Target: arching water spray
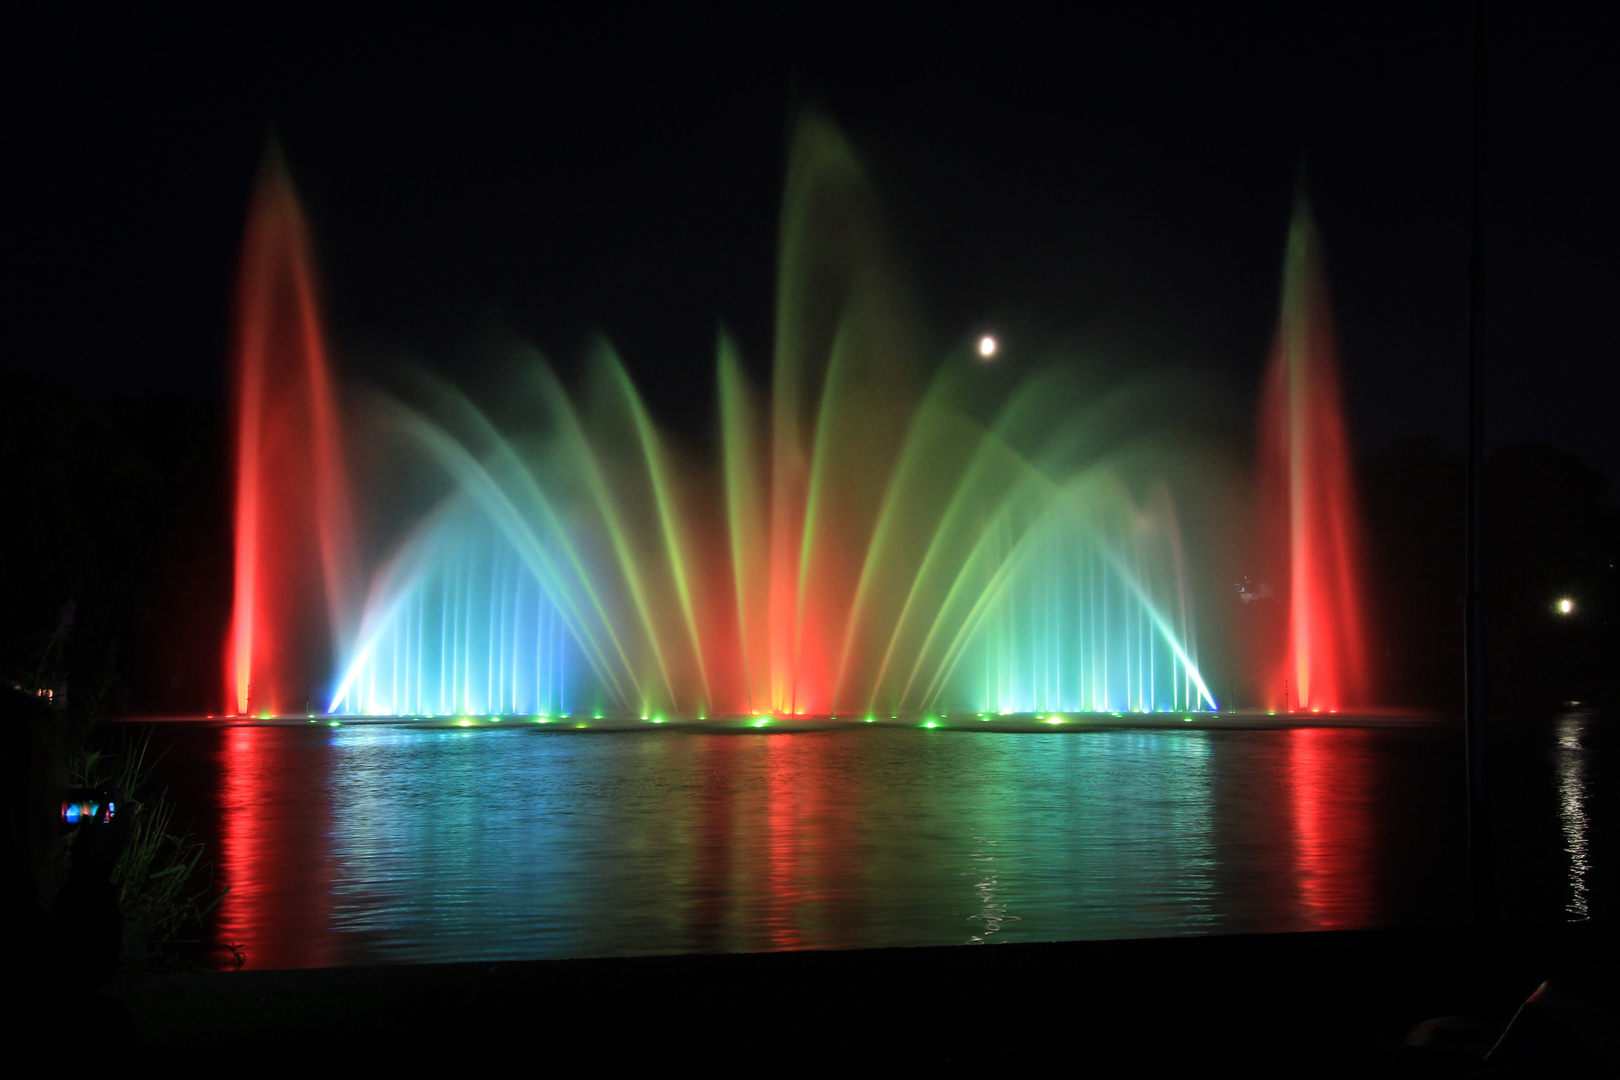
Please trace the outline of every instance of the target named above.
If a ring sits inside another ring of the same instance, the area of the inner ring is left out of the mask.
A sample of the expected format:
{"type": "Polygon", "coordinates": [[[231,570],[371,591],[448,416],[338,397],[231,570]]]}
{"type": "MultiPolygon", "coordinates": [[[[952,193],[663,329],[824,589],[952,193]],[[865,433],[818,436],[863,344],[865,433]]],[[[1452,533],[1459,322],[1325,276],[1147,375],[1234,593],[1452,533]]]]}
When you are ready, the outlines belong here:
{"type": "Polygon", "coordinates": [[[391,429],[435,467],[452,492],[377,574],[353,647],[342,654],[330,709],[361,714],[532,714],[856,716],[923,712],[1152,711],[1216,707],[1198,667],[1195,621],[1172,494],[1127,447],[1170,421],[1160,401],[1099,392],[1055,368],[1042,378],[1002,379],[969,350],[923,365],[858,162],[830,122],[810,116],[796,132],[783,213],[775,364],[768,396],[753,392],[731,345],[722,338],[718,361],[720,452],[714,462],[688,459],[657,429],[619,359],[605,346],[593,351],[576,396],[535,355],[511,388],[506,411],[524,418],[516,429],[499,428],[450,385],[437,384],[420,408],[390,407],[391,429]]]}

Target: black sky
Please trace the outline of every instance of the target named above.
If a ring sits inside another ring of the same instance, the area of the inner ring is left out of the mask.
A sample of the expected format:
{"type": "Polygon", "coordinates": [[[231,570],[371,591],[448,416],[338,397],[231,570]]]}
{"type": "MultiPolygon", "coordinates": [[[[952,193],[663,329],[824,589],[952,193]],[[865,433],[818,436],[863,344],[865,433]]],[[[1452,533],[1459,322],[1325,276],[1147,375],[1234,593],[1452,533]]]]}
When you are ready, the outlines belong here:
{"type": "MultiPolygon", "coordinates": [[[[10,325],[4,367],[46,373],[85,391],[221,393],[230,290],[246,199],[272,126],[315,222],[334,333],[349,368],[362,374],[400,354],[423,358],[475,381],[479,344],[492,329],[522,335],[566,367],[592,329],[605,329],[666,418],[707,397],[716,327],[724,321],[760,368],[769,345],[777,220],[788,120],[798,102],[819,101],[845,128],[867,161],[937,345],[993,324],[1016,350],[1067,338],[1115,342],[1129,358],[1176,358],[1225,372],[1238,400],[1248,402],[1271,334],[1290,195],[1303,168],[1323,231],[1358,450],[1371,452],[1406,434],[1436,434],[1461,444],[1466,336],[1472,9],[1469,5],[1116,5],[1041,22],[1000,4],[940,17],[912,8],[879,15],[809,4],[758,12],[593,6],[589,17],[483,17],[395,8],[334,16],[284,5],[164,16],[66,6],[14,17],[5,39],[10,325]]],[[[1617,274],[1615,20],[1599,6],[1490,6],[1485,55],[1487,318],[1491,441],[1552,440],[1620,477],[1612,327],[1617,274]]]]}

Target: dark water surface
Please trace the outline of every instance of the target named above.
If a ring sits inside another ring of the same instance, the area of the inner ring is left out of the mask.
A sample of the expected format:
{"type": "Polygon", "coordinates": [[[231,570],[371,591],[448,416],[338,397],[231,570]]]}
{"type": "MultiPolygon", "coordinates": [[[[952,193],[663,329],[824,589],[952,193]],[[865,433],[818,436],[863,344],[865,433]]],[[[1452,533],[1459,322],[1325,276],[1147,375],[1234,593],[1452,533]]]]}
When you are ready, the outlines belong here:
{"type": "MultiPolygon", "coordinates": [[[[155,746],[171,744],[161,769],[229,890],[209,931],[215,943],[236,945],[253,968],[1295,931],[1459,922],[1466,911],[1461,740],[1457,725],[1434,722],[1407,726],[1226,730],[1109,730],[1030,734],[877,728],[762,734],[667,731],[580,733],[533,728],[449,730],[390,725],[268,726],[197,723],[155,725],[155,746]]],[[[1573,919],[1603,913],[1614,829],[1611,763],[1617,717],[1577,713],[1517,723],[1496,738],[1498,918],[1573,919]]]]}

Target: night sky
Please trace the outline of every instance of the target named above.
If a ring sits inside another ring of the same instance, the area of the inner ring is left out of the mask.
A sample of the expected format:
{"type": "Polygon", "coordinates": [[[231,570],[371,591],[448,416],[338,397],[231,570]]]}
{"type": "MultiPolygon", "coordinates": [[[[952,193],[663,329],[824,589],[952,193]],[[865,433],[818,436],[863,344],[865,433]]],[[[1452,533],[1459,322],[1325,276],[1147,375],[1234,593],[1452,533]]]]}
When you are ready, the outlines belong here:
{"type": "MultiPolygon", "coordinates": [[[[379,377],[402,357],[427,361],[476,387],[491,336],[531,340],[566,371],[594,330],[606,331],[666,422],[706,424],[717,327],[731,328],[758,372],[768,363],[779,202],[790,117],[815,102],[842,124],[867,164],[936,351],[991,327],[1017,357],[1065,340],[1106,345],[1131,364],[1188,363],[1226,375],[1231,423],[1244,424],[1273,327],[1290,196],[1302,170],[1322,228],[1359,453],[1417,433],[1462,442],[1467,309],[1473,25],[1469,4],[1210,6],[1117,5],[1043,24],[1000,4],[956,14],[842,12],[814,3],[759,13],[592,5],[590,17],[477,18],[379,9],[372,15],[293,14],[290,6],[165,16],[64,6],[10,20],[4,39],[9,315],[4,367],[47,374],[82,392],[222,394],[230,292],[248,194],[273,129],[315,224],[333,336],[346,371],[379,377]]],[[[1617,275],[1616,21],[1598,6],[1490,6],[1485,54],[1485,230],[1490,441],[1550,440],[1620,477],[1613,332],[1617,275]]]]}

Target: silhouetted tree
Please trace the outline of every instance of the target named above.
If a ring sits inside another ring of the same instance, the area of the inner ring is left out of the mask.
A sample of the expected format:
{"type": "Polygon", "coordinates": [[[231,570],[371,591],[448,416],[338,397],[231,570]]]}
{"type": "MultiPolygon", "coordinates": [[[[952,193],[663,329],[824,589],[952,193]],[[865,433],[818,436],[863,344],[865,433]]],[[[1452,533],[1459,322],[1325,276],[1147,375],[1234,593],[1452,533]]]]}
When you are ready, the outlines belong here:
{"type": "MultiPolygon", "coordinates": [[[[1609,705],[1617,701],[1614,657],[1620,654],[1615,615],[1617,592],[1616,560],[1620,555],[1620,512],[1603,502],[1609,486],[1603,474],[1573,455],[1545,444],[1511,444],[1497,449],[1487,461],[1485,526],[1489,688],[1495,709],[1531,709],[1558,706],[1567,701],[1609,705]],[[1574,606],[1566,615],[1556,605],[1566,597],[1574,606]]],[[[1382,698],[1392,704],[1452,708],[1461,707],[1464,525],[1464,460],[1435,439],[1409,439],[1361,462],[1361,475],[1368,540],[1368,580],[1382,698]]]]}
{"type": "Polygon", "coordinates": [[[208,628],[207,664],[198,656],[187,660],[215,697],[223,570],[228,575],[228,551],[219,551],[225,538],[219,409],[175,396],[90,401],[46,379],[0,374],[0,486],[7,503],[6,528],[0,530],[0,676],[10,683],[39,683],[71,710],[98,712],[121,706],[133,692],[144,711],[178,706],[150,676],[172,633],[188,634],[184,619],[208,628]]]}
{"type": "Polygon", "coordinates": [[[1461,707],[1462,680],[1464,460],[1435,438],[1405,439],[1362,463],[1363,508],[1368,540],[1366,573],[1375,681],[1380,699],[1391,704],[1431,708],[1461,707]]]}

